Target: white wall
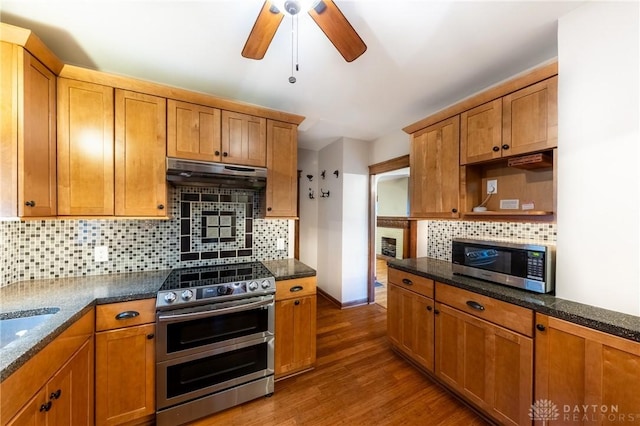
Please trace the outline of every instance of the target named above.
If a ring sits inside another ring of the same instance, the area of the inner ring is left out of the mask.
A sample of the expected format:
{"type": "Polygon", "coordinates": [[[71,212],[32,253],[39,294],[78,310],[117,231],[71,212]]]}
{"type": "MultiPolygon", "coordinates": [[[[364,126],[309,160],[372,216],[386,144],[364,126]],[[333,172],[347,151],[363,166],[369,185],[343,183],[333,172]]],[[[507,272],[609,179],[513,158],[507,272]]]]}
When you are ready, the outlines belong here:
{"type": "Polygon", "coordinates": [[[409,215],[408,206],[408,177],[395,178],[397,179],[379,180],[377,184],[377,216],[399,216],[406,217],[409,215]]]}
{"type": "Polygon", "coordinates": [[[639,153],[640,138],[639,131],[639,6],[637,2],[615,3],[593,1],[559,19],[559,84],[558,99],[559,105],[557,279],[557,296],[588,304],[640,316],[640,224],[639,203],[640,196],[639,153]]]}
{"type": "Polygon", "coordinates": [[[318,182],[320,178],[318,171],[318,152],[309,150],[298,149],[298,169],[301,170],[300,189],[300,210],[298,213],[299,218],[300,246],[299,260],[312,268],[317,269],[318,237],[318,182]],[[308,195],[310,187],[316,198],[310,199],[308,195]],[[310,182],[306,175],[314,175],[310,182]]]}
{"type": "MultiPolygon", "coordinates": [[[[400,129],[373,141],[370,146],[369,164],[376,164],[388,160],[410,154],[409,153],[410,143],[410,136],[400,129]]],[[[412,123],[407,123],[408,125],[412,123]]]]}

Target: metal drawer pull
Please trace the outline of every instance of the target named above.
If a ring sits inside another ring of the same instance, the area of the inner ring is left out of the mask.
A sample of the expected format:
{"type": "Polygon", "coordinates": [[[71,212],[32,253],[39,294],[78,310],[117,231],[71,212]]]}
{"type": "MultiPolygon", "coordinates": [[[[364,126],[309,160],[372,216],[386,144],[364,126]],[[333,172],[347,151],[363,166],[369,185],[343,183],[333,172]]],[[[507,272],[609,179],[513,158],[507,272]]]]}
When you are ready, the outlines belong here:
{"type": "Polygon", "coordinates": [[[408,285],[412,285],[413,283],[410,279],[406,278],[405,277],[402,281],[403,284],[408,285]]]}
{"type": "Polygon", "coordinates": [[[49,401],[46,403],[41,405],[39,411],[42,412],[47,412],[51,409],[52,403],[53,402],[49,401]]]}
{"type": "Polygon", "coordinates": [[[56,390],[58,391],[52,392],[50,395],[50,400],[59,399],[61,395],[61,389],[56,390]]]}
{"type": "Polygon", "coordinates": [[[466,302],[467,305],[473,309],[481,311],[485,311],[485,307],[481,304],[477,302],[469,300],[469,301],[466,302]]]}
{"type": "Polygon", "coordinates": [[[295,286],[290,288],[290,292],[295,292],[302,291],[304,288],[301,286],[295,286]]]}
{"type": "Polygon", "coordinates": [[[117,320],[121,320],[134,318],[140,315],[139,312],[135,311],[125,311],[116,315],[115,318],[117,320]]]}
{"type": "Polygon", "coordinates": [[[541,331],[541,332],[546,330],[546,329],[545,325],[539,323],[539,324],[536,325],[537,330],[541,331]]]}

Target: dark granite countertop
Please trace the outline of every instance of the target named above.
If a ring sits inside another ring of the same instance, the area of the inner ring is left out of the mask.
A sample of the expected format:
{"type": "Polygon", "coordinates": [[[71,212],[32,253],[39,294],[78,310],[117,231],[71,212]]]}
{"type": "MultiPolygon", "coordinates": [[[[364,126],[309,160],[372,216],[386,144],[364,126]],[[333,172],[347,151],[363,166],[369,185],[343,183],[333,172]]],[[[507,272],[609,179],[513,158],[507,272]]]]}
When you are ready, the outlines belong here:
{"type": "Polygon", "coordinates": [[[290,279],[307,277],[316,275],[316,271],[305,264],[295,259],[286,259],[282,260],[278,260],[262,261],[263,265],[275,276],[276,281],[290,279]]]}
{"type": "Polygon", "coordinates": [[[4,380],[67,328],[97,304],[103,304],[142,299],[155,298],[158,290],[171,270],[138,272],[91,276],[23,281],[0,288],[0,317],[15,317],[21,314],[12,315],[18,311],[35,310],[46,308],[59,308],[59,311],[45,322],[30,330],[22,337],[0,349],[0,382],[4,380]]]}
{"type": "Polygon", "coordinates": [[[451,262],[444,261],[425,257],[399,260],[392,260],[388,262],[389,267],[418,275],[517,305],[531,309],[537,312],[562,319],[634,341],[640,342],[640,317],[570,301],[547,294],[540,294],[488,282],[460,275],[453,275],[451,262]]]}

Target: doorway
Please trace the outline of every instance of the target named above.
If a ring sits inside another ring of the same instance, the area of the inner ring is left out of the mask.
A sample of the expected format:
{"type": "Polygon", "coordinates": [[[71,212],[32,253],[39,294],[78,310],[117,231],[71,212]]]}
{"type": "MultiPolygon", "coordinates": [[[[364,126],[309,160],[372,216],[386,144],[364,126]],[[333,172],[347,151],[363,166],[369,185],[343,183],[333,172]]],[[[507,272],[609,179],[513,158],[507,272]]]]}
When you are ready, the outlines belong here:
{"type": "Polygon", "coordinates": [[[370,183],[369,224],[369,284],[368,299],[369,303],[377,303],[386,308],[387,272],[387,261],[396,258],[415,257],[415,222],[410,221],[408,217],[409,208],[408,197],[409,156],[407,155],[369,166],[370,183]]]}

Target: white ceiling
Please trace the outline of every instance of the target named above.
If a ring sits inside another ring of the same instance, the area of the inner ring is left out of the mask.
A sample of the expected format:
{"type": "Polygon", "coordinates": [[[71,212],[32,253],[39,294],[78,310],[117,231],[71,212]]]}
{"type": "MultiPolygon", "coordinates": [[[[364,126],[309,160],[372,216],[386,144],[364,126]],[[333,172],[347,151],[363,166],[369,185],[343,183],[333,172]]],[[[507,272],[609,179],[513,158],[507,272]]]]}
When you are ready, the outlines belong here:
{"type": "Polygon", "coordinates": [[[285,17],[263,61],[242,58],[241,51],[264,0],[139,1],[125,0],[1,0],[0,19],[5,22],[32,29],[64,62],[256,104],[305,116],[299,132],[299,147],[316,150],[341,137],[371,140],[390,134],[470,94],[557,56],[557,19],[582,4],[577,1],[482,1],[334,0],[368,46],[367,51],[352,63],[347,63],[306,13],[299,18],[299,71],[294,74],[298,82],[290,84],[287,78],[292,74],[291,17],[285,17]]]}

